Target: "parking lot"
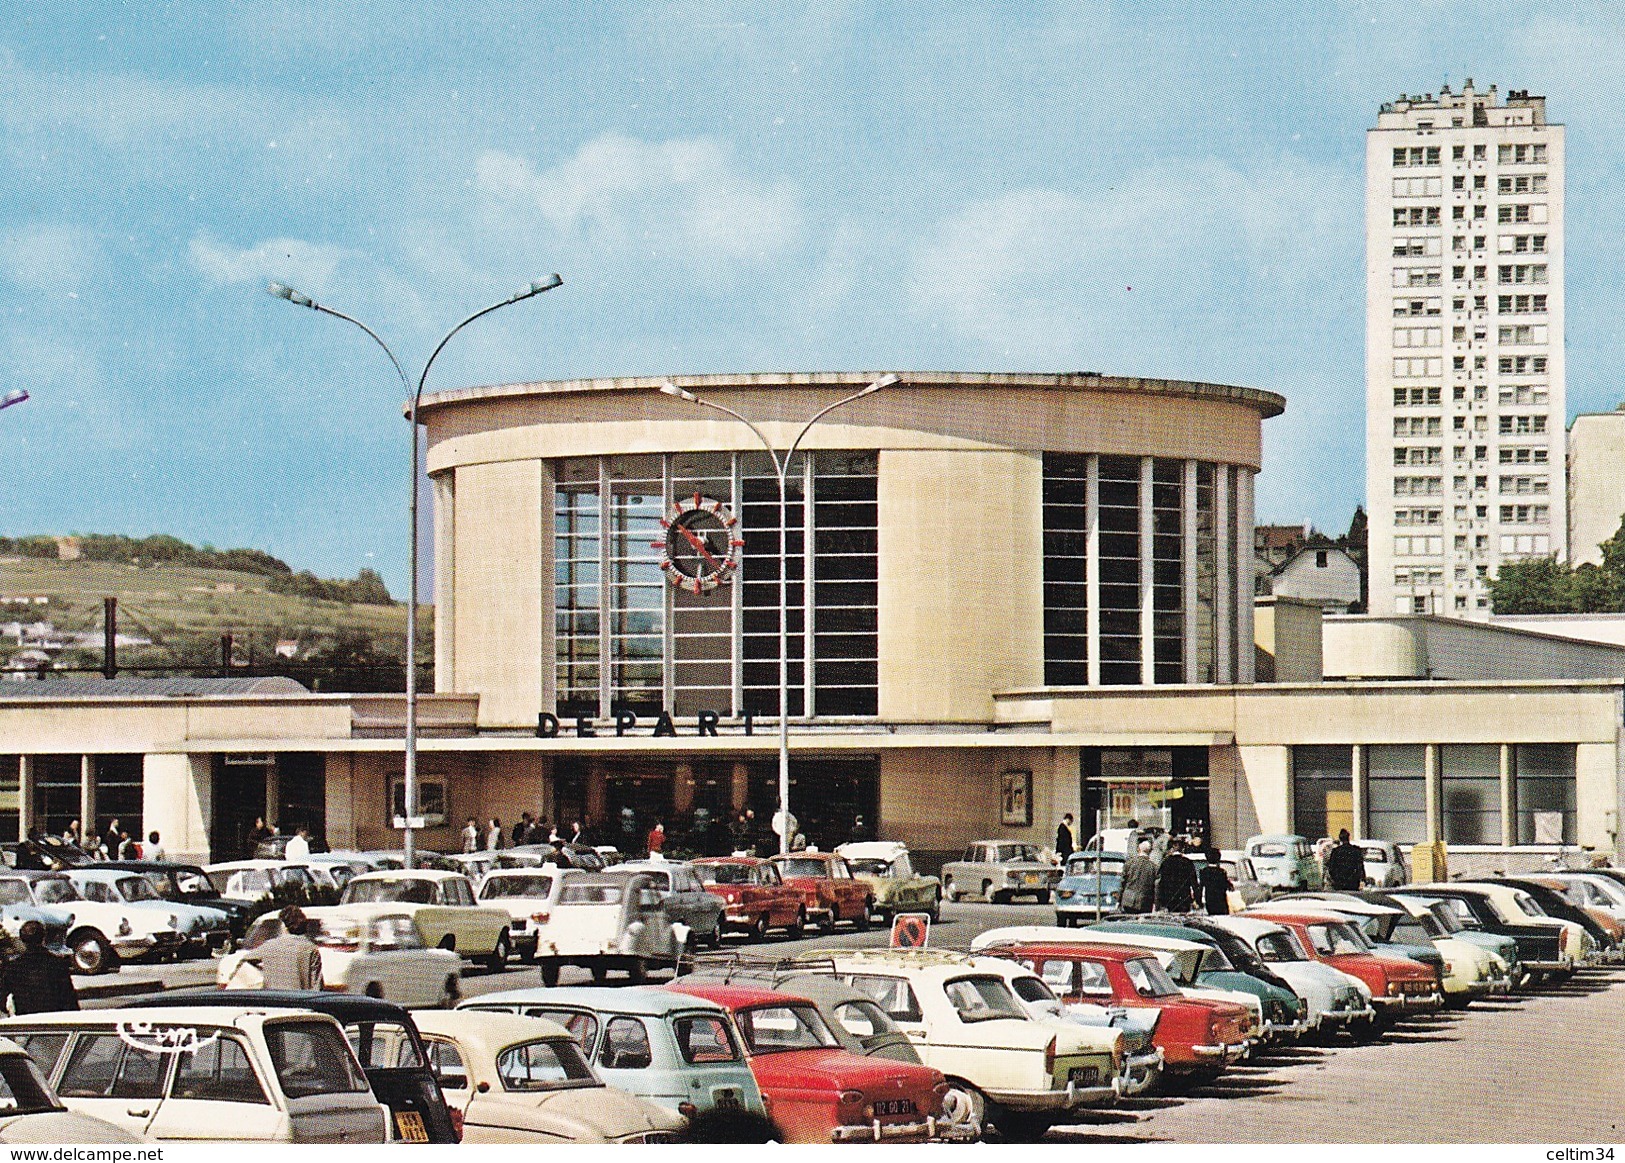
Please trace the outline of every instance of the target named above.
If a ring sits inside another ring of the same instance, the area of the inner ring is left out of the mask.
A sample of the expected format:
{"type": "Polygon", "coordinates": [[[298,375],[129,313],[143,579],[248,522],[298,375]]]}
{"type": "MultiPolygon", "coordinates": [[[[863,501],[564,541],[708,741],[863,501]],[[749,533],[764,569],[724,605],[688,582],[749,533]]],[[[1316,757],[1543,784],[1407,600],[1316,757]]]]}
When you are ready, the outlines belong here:
{"type": "MultiPolygon", "coordinates": [[[[1625,1022],[1625,968],[1585,971],[1567,985],[1504,1000],[1476,1002],[1466,1013],[1447,1012],[1410,1019],[1375,1045],[1300,1046],[1270,1051],[1230,1068],[1218,1081],[1177,1095],[1123,1099],[1116,1107],[1084,1116],[1086,1121],[1051,1130],[1047,1142],[1107,1143],[1274,1142],[1515,1142],[1578,1144],[1618,1141],[1625,1100],[1625,1072],[1620,1071],[1617,1032],[1625,1022]]],[[[943,921],[931,931],[932,945],[963,949],[978,932],[1000,925],[1050,923],[1052,909],[1028,904],[998,905],[968,902],[943,905],[943,921]]],[[[169,965],[126,965],[115,975],[75,980],[99,990],[172,988],[213,984],[212,960],[169,965]]],[[[880,928],[745,945],[730,938],[724,948],[752,956],[888,943],[889,933],[880,928]]],[[[538,969],[515,962],[503,973],[470,967],[462,981],[466,996],[541,984],[538,969]]],[[[584,970],[565,969],[562,984],[585,984],[591,979],[584,970]]],[[[90,1006],[118,1005],[117,995],[86,1000],[90,1006]]]]}

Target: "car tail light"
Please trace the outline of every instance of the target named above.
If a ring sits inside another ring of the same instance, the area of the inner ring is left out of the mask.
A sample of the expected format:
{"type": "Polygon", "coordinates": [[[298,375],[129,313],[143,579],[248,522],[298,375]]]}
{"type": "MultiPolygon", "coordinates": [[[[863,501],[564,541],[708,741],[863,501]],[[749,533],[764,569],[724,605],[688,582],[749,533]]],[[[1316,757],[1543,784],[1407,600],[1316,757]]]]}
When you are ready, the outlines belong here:
{"type": "Polygon", "coordinates": [[[1045,1074],[1052,1074],[1054,1070],[1057,1050],[1057,1038],[1052,1036],[1045,1049],[1045,1074]]]}
{"type": "Polygon", "coordinates": [[[463,1139],[464,1131],[464,1113],[460,1108],[450,1107],[449,1112],[456,1140],[460,1143],[463,1139]]]}
{"type": "Polygon", "coordinates": [[[770,1120],[773,1116],[774,1104],[771,1095],[764,1089],[761,1095],[763,1106],[763,1112],[770,1120]]]}

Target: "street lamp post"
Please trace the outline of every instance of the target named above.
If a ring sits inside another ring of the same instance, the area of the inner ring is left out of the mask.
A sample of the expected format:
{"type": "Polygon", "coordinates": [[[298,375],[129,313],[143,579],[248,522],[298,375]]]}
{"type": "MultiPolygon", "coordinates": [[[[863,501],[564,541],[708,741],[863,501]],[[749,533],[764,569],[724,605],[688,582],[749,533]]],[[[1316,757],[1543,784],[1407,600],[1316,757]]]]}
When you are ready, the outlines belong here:
{"type": "MultiPolygon", "coordinates": [[[[787,554],[787,470],[797,448],[815,424],[834,410],[899,382],[899,376],[893,373],[881,377],[858,391],[824,407],[807,420],[781,458],[771,442],[757,425],[733,409],[700,397],[668,380],[658,388],[662,393],[724,413],[748,427],[767,451],[773,464],[778,491],[778,635],[779,657],[778,700],[778,734],[779,850],[781,854],[789,851],[791,837],[789,800],[790,771],[788,733],[788,625],[787,554]]],[[[812,557],[813,545],[804,545],[804,561],[812,557]]],[[[810,676],[804,674],[804,693],[808,689],[810,676]]],[[[811,633],[811,627],[804,624],[803,635],[811,633]]]]}
{"type": "Polygon", "coordinates": [[[354,317],[325,306],[283,284],[274,282],[266,288],[271,295],[353,324],[373,339],[389,358],[408,394],[408,414],[411,444],[409,602],[407,615],[406,702],[403,784],[404,813],[403,844],[404,864],[410,869],[414,863],[414,821],[417,816],[417,614],[419,603],[419,576],[420,538],[418,517],[420,493],[419,472],[418,414],[426,380],[433,363],[450,340],[467,325],[490,313],[560,286],[563,279],[556,273],[532,282],[509,297],[471,314],[447,332],[438,343],[423,368],[414,391],[401,364],[384,340],[372,329],[354,317]]]}

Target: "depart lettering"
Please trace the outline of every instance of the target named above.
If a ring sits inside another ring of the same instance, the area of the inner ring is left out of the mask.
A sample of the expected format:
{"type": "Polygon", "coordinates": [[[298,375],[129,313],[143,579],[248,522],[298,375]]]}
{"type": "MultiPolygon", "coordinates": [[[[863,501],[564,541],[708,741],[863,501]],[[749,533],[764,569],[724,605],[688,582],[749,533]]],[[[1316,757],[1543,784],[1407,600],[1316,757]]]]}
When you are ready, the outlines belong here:
{"type": "MultiPolygon", "coordinates": [[[[721,720],[720,713],[704,709],[696,714],[694,736],[718,737],[721,720]]],[[[554,713],[543,711],[538,714],[536,733],[537,738],[559,738],[563,729],[561,721],[554,713]]],[[[638,716],[629,710],[621,709],[615,712],[612,720],[616,737],[623,737],[634,733],[639,725],[638,716]]],[[[678,737],[677,725],[669,711],[662,709],[655,719],[650,733],[652,737],[678,737]]],[[[575,716],[573,726],[575,738],[598,738],[598,721],[589,716],[575,716]]],[[[740,721],[743,735],[754,735],[752,712],[745,712],[740,721]]]]}

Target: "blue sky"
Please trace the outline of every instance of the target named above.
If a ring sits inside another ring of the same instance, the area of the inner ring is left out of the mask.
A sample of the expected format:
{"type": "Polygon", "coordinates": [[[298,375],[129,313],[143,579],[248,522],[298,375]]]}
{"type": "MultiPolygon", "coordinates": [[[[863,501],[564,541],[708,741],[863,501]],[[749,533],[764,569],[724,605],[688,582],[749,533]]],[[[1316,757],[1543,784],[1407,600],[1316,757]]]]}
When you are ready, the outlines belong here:
{"type": "Polygon", "coordinates": [[[1302,5],[1043,3],[897,5],[694,3],[267,3],[7,5],[0,20],[0,382],[35,396],[0,418],[0,532],[168,532],[195,542],[260,547],[330,577],[371,565],[404,591],[406,448],[394,374],[361,333],[263,295],[274,277],[366,320],[417,366],[447,326],[536,276],[560,271],[565,287],[476,324],[446,349],[429,386],[580,376],[798,369],[1089,370],[1248,384],[1284,393],[1289,411],[1268,424],[1258,517],[1342,529],[1363,493],[1363,136],[1381,101],[1465,80],[1546,94],[1551,119],[1568,124],[1569,412],[1606,410],[1618,403],[1625,242],[1615,206],[1625,162],[1625,105],[1617,94],[1625,21],[1612,4],[1437,3],[1302,5]]]}

